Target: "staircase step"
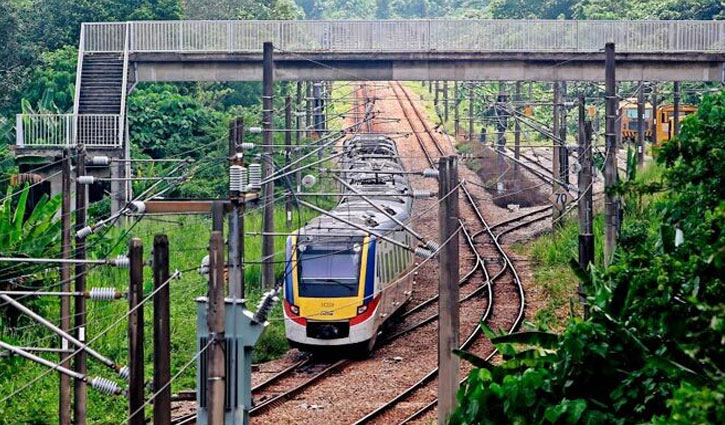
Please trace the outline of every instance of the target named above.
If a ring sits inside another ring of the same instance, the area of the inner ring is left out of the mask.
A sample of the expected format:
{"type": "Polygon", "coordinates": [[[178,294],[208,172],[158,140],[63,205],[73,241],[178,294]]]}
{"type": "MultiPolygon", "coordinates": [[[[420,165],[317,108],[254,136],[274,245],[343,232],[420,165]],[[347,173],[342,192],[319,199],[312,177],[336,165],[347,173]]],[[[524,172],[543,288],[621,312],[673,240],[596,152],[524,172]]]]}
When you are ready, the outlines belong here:
{"type": "Polygon", "coordinates": [[[123,75],[122,73],[115,74],[105,72],[107,73],[92,74],[94,75],[84,74],[82,76],[82,80],[98,80],[96,79],[105,80],[115,80],[119,81],[122,79],[123,75]]]}
{"type": "Polygon", "coordinates": [[[122,92],[119,88],[118,90],[93,90],[81,91],[81,97],[95,97],[93,98],[102,97],[121,97],[122,92]]]}
{"type": "Polygon", "coordinates": [[[122,91],[120,88],[112,90],[105,89],[87,90],[81,90],[81,97],[87,96],[96,97],[121,97],[122,91]]]}

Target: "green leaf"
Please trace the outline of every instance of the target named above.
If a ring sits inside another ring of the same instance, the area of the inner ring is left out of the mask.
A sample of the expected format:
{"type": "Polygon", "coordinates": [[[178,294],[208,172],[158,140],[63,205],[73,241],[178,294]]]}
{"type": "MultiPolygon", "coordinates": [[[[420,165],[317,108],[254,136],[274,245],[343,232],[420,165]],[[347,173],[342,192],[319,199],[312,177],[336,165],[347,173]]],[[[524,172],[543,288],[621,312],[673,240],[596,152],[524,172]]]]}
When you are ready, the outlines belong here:
{"type": "Polygon", "coordinates": [[[463,350],[455,349],[453,353],[472,364],[474,366],[478,368],[485,369],[490,369],[493,365],[488,362],[484,359],[472,353],[463,350]]]}
{"type": "Polygon", "coordinates": [[[29,185],[30,184],[26,183],[20,195],[16,208],[14,215],[13,222],[14,225],[13,230],[13,240],[19,240],[24,221],[24,218],[29,191],[29,185]]]}
{"type": "Polygon", "coordinates": [[[495,344],[515,344],[534,345],[545,348],[555,348],[559,342],[559,336],[552,333],[537,331],[529,331],[527,332],[522,332],[496,337],[491,340],[495,344]]]}

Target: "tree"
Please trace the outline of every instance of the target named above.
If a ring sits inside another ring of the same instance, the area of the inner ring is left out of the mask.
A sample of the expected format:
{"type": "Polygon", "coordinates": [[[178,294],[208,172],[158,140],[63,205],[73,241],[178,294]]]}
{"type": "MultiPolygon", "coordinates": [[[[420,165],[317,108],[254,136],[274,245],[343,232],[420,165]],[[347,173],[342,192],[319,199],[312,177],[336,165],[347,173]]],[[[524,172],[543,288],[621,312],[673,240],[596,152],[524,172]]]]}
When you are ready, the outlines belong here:
{"type": "Polygon", "coordinates": [[[195,0],[184,0],[183,5],[186,16],[192,19],[297,19],[303,16],[302,10],[295,4],[293,0],[208,0],[203,2],[195,0]]]}
{"type": "Polygon", "coordinates": [[[22,9],[26,26],[23,41],[40,45],[45,50],[54,50],[67,45],[77,45],[82,22],[105,22],[147,19],[180,19],[182,11],[180,0],[29,0],[22,9]]]}
{"type": "Polygon", "coordinates": [[[572,18],[574,10],[578,0],[541,0],[537,2],[524,0],[492,0],[489,6],[489,11],[494,18],[523,19],[531,19],[535,18],[544,19],[549,19],[572,18]]]}
{"type": "Polygon", "coordinates": [[[615,1],[581,0],[577,6],[579,17],[587,19],[676,19],[680,20],[695,19],[707,20],[721,18],[725,7],[720,0],[621,0],[615,1]]]}
{"type": "Polygon", "coordinates": [[[1,1],[0,6],[0,113],[6,113],[14,99],[12,95],[18,85],[23,79],[27,71],[27,67],[35,61],[35,52],[32,46],[20,42],[20,21],[18,17],[19,12],[12,2],[1,1]]]}
{"type": "Polygon", "coordinates": [[[376,4],[375,0],[361,0],[357,1],[339,0],[324,0],[323,17],[327,19],[373,19],[376,9],[376,4]]]}
{"type": "Polygon", "coordinates": [[[582,271],[572,259],[575,270],[584,283],[591,308],[590,320],[571,319],[562,335],[528,332],[493,339],[505,359],[501,365],[492,365],[469,354],[461,354],[476,365],[458,395],[460,403],[452,419],[453,424],[488,424],[507,423],[544,424],[725,424],[725,381],[723,340],[725,336],[725,170],[722,166],[725,157],[725,97],[724,93],[704,98],[697,114],[684,119],[681,136],[664,144],[656,160],[665,167],[662,182],[621,184],[617,191],[626,196],[628,210],[614,263],[604,270],[582,271]],[[650,205],[643,208],[636,199],[649,196],[650,205]]]}
{"type": "Polygon", "coordinates": [[[33,107],[40,106],[40,109],[61,113],[72,111],[75,88],[75,77],[78,51],[76,47],[68,46],[52,52],[46,52],[41,55],[40,63],[31,71],[16,94],[16,98],[21,98],[33,107]]]}

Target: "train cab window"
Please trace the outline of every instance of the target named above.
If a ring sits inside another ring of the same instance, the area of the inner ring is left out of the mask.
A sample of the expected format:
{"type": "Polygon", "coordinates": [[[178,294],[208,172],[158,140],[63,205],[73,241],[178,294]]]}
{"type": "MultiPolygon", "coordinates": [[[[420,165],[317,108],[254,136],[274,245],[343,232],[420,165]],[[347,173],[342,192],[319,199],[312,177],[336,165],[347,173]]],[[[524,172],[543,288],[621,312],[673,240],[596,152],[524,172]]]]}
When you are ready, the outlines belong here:
{"type": "MultiPolygon", "coordinates": [[[[632,109],[627,109],[627,117],[630,119],[634,119],[634,120],[638,119],[638,109],[636,108],[630,108],[632,109]]],[[[649,109],[645,109],[644,114],[644,119],[650,119],[651,117],[651,110],[649,109]]]]}
{"type": "Polygon", "coordinates": [[[353,297],[358,295],[360,267],[360,246],[356,244],[355,246],[334,245],[318,246],[310,246],[303,250],[298,250],[299,264],[298,268],[299,296],[304,297],[353,297]]]}

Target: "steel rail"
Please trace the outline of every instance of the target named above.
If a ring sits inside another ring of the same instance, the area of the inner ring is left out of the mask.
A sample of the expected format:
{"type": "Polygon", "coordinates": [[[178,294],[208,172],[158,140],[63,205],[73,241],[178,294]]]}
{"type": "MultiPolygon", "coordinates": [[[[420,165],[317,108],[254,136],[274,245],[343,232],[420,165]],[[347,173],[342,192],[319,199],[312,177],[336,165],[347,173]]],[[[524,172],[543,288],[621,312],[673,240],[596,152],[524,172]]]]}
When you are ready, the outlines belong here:
{"type": "MultiPolygon", "coordinates": [[[[514,277],[514,282],[517,286],[521,302],[518,314],[514,322],[508,331],[508,335],[514,333],[523,319],[523,315],[525,308],[525,295],[522,283],[512,263],[507,255],[498,241],[499,234],[497,235],[493,233],[492,226],[487,225],[479,209],[470,193],[464,184],[462,187],[467,200],[486,229],[487,232],[494,242],[495,245],[505,260],[514,277]]],[[[438,399],[436,398],[396,425],[405,425],[420,417],[437,405],[438,399]]],[[[485,361],[490,361],[496,354],[499,350],[495,349],[485,357],[485,361]]],[[[481,327],[479,324],[474,332],[481,333],[481,327]]],[[[460,382],[462,385],[468,378],[464,378],[460,382]]]]}
{"type": "MultiPolygon", "coordinates": [[[[415,105],[415,104],[406,90],[399,82],[395,82],[401,90],[418,120],[423,127],[426,134],[428,135],[437,151],[442,156],[446,154],[441,147],[433,133],[435,132],[430,128],[427,122],[422,115],[415,105]]],[[[411,123],[411,129],[412,127],[412,121],[411,123]]]]}
{"type": "Polygon", "coordinates": [[[289,399],[303,390],[313,384],[333,371],[341,368],[351,363],[351,359],[341,359],[324,368],[322,371],[318,372],[300,384],[285,392],[277,395],[249,409],[249,416],[255,416],[280,403],[289,399]]]}
{"type": "MultiPolygon", "coordinates": [[[[521,305],[519,312],[510,329],[509,333],[513,332],[519,325],[522,320],[525,302],[523,286],[516,272],[512,263],[495,237],[490,227],[484,218],[464,184],[460,185],[464,192],[480,223],[489,234],[494,244],[504,260],[503,266],[493,278],[490,277],[480,254],[475,248],[474,237],[470,235],[465,226],[462,227],[468,243],[476,257],[476,264],[480,264],[487,279],[486,283],[467,296],[459,300],[459,302],[472,297],[485,288],[489,289],[489,301],[479,323],[469,335],[461,346],[463,350],[468,349],[482,332],[481,323],[489,319],[493,306],[493,297],[492,284],[502,276],[506,270],[511,270],[514,278],[514,282],[519,290],[521,305]]],[[[417,382],[387,402],[357,421],[352,425],[362,425],[368,423],[425,385],[437,375],[439,369],[436,367],[417,382]]],[[[444,154],[437,142],[432,132],[418,112],[414,107],[418,120],[422,123],[434,144],[442,155],[444,154]]],[[[436,316],[423,320],[426,322],[434,320],[436,316]]],[[[408,100],[412,106],[412,101],[408,96],[408,100]]],[[[432,405],[437,404],[437,399],[432,405]]],[[[421,142],[421,148],[425,149],[421,142]]],[[[406,115],[406,119],[411,120],[406,115]]],[[[433,163],[429,157],[429,162],[433,163]]]]}
{"type": "MultiPolygon", "coordinates": [[[[435,378],[440,368],[436,367],[418,381],[393,398],[366,415],[362,418],[353,423],[353,425],[362,425],[368,423],[425,385],[430,381],[435,378]]],[[[477,256],[476,265],[480,266],[487,280],[485,284],[476,289],[473,293],[464,298],[469,298],[484,289],[488,289],[488,300],[486,308],[482,314],[479,323],[488,320],[492,311],[493,303],[493,293],[491,283],[497,279],[503,272],[503,268],[498,274],[491,279],[485,267],[483,259],[477,251],[474,246],[473,238],[465,227],[461,227],[472,251],[477,256]]],[[[480,332],[480,323],[469,335],[460,348],[466,350],[473,342],[480,332]]],[[[463,300],[462,298],[459,303],[463,300]]]]}
{"type": "Polygon", "coordinates": [[[395,83],[390,85],[390,86],[396,97],[400,106],[404,116],[409,123],[414,135],[430,166],[434,168],[437,167],[432,157],[425,146],[425,144],[422,139],[418,132],[413,129],[413,122],[410,117],[406,109],[403,104],[403,102],[395,87],[395,83]]]}

